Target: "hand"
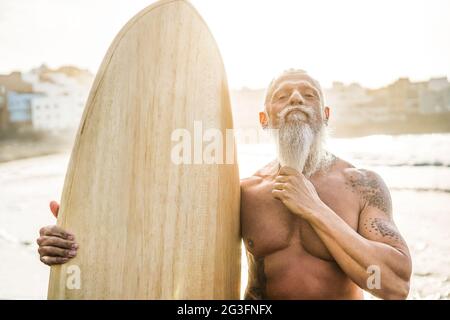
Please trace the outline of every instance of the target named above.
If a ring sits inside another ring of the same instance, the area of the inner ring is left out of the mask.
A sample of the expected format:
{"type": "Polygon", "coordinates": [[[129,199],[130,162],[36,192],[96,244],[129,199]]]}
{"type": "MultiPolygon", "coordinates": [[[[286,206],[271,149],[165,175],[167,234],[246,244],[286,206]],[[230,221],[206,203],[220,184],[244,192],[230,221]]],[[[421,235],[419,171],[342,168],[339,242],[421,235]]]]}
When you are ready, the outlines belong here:
{"type": "MultiPolygon", "coordinates": [[[[38,251],[39,253],[41,262],[48,265],[64,264],[77,255],[78,244],[75,241],[74,235],[55,225],[40,228],[40,237],[36,240],[39,247],[38,251]]],[[[58,217],[59,205],[55,200],[50,203],[50,209],[54,216],[58,217]]]]}
{"type": "Polygon", "coordinates": [[[316,212],[318,208],[323,205],[323,203],[313,185],[303,174],[292,168],[288,167],[282,167],[279,172],[278,176],[276,177],[272,192],[273,197],[283,202],[284,205],[293,213],[305,219],[307,219],[316,212]]]}

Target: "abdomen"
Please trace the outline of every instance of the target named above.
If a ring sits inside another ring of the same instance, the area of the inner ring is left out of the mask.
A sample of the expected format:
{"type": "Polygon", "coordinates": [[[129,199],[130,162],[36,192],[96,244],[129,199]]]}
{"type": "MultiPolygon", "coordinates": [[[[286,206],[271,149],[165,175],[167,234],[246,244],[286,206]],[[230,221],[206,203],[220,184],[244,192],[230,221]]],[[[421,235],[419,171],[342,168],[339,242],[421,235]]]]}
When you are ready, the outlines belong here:
{"type": "Polygon", "coordinates": [[[363,299],[361,289],[343,272],[335,262],[327,261],[310,255],[299,246],[294,245],[285,249],[266,256],[264,260],[264,271],[266,279],[266,298],[271,299],[363,299]]]}

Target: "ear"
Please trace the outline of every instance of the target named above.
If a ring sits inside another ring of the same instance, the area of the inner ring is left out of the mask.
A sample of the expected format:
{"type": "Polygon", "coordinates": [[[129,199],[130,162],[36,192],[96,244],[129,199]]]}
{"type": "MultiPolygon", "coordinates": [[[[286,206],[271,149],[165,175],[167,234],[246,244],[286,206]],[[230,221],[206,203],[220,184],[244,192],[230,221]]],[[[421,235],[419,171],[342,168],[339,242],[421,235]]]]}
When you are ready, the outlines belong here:
{"type": "Polygon", "coordinates": [[[259,120],[262,127],[264,129],[268,127],[268,117],[265,111],[261,111],[260,113],[259,111],[259,120]]]}
{"type": "Polygon", "coordinates": [[[327,124],[330,116],[330,109],[327,105],[324,109],[325,119],[325,121],[327,124]]]}

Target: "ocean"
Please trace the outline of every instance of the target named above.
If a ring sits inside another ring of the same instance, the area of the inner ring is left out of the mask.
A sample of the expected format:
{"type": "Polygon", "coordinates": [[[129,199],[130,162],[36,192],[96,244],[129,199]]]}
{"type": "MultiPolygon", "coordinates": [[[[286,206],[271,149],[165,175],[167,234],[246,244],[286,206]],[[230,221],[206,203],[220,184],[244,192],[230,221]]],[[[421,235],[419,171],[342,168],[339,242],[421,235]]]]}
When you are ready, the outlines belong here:
{"type": "MultiPolygon", "coordinates": [[[[450,134],[428,134],[424,135],[402,135],[398,136],[380,135],[346,139],[330,138],[326,148],[339,157],[351,163],[358,168],[372,169],[382,176],[390,188],[394,190],[417,190],[443,192],[450,192],[450,134]]],[[[275,148],[270,144],[260,144],[246,145],[238,145],[238,158],[241,177],[248,177],[258,169],[276,157],[275,148]]]]}

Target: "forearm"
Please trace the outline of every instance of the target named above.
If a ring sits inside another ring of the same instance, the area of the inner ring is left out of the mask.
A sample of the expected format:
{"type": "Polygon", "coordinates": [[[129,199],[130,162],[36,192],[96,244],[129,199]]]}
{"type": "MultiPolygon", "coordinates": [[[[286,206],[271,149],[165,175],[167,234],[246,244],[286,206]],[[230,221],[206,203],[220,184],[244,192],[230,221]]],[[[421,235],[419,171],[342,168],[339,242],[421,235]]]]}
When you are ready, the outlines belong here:
{"type": "Polygon", "coordinates": [[[321,204],[313,214],[309,215],[307,220],[327,247],[331,254],[342,269],[357,285],[377,296],[384,298],[394,298],[404,296],[403,291],[407,290],[408,283],[403,279],[408,277],[402,267],[406,263],[409,258],[400,251],[386,244],[369,240],[363,237],[354,230],[325,204],[321,204]],[[367,270],[370,266],[374,266],[378,267],[381,273],[381,288],[367,288],[367,280],[370,275],[367,270]]]}

